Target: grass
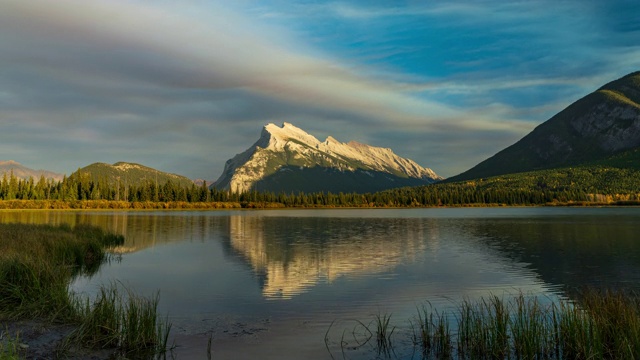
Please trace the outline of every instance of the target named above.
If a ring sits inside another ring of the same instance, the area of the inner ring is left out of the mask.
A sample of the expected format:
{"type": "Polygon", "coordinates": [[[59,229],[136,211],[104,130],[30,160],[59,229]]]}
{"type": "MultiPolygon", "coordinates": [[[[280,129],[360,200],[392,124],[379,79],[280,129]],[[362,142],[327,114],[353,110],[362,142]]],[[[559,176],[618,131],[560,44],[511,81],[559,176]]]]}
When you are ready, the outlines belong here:
{"type": "Polygon", "coordinates": [[[458,328],[457,347],[458,353],[462,356],[468,356],[472,358],[478,358],[487,354],[492,358],[504,358],[508,351],[508,337],[509,313],[505,303],[498,297],[493,296],[474,303],[466,300],[460,305],[458,320],[458,328]]]}
{"type": "Polygon", "coordinates": [[[377,349],[379,355],[384,355],[389,356],[393,352],[392,337],[395,330],[395,326],[390,326],[391,315],[382,314],[378,314],[375,318],[376,349],[377,349]]]}
{"type": "Polygon", "coordinates": [[[19,352],[20,345],[19,344],[19,337],[12,337],[4,332],[0,334],[0,360],[16,360],[20,359],[19,352]]]}
{"type": "MultiPolygon", "coordinates": [[[[417,315],[410,323],[412,331],[410,344],[414,347],[414,358],[434,359],[632,359],[640,357],[640,296],[634,293],[590,290],[582,292],[575,302],[567,300],[557,302],[543,301],[537,297],[529,297],[522,294],[506,299],[495,296],[486,297],[476,301],[465,300],[456,306],[453,312],[437,312],[428,304],[417,309],[417,315]]],[[[377,358],[394,358],[391,336],[396,328],[390,324],[390,315],[376,315],[366,328],[371,335],[353,347],[342,338],[343,358],[349,358],[348,350],[361,350],[366,343],[372,346],[377,358]]]]}
{"type": "MultiPolygon", "coordinates": [[[[92,275],[108,257],[107,249],[124,243],[122,236],[105,233],[98,227],[79,225],[73,228],[67,225],[57,226],[17,224],[0,224],[0,319],[41,319],[78,325],[77,328],[62,348],[78,345],[89,348],[112,349],[127,355],[133,354],[138,358],[165,351],[170,327],[168,322],[159,320],[157,315],[158,295],[150,299],[138,296],[113,284],[102,288],[94,300],[82,299],[68,291],[68,285],[73,277],[81,274],[92,275]]],[[[7,342],[0,351],[0,360],[14,356],[12,342],[7,342]]]]}
{"type": "Polygon", "coordinates": [[[413,330],[412,342],[415,347],[419,347],[423,357],[432,354],[442,359],[447,359],[451,357],[451,352],[452,348],[451,341],[451,333],[446,313],[439,313],[433,309],[429,302],[428,305],[424,305],[417,309],[417,316],[415,322],[410,322],[413,330]]]}
{"type": "Polygon", "coordinates": [[[163,352],[167,347],[167,342],[171,324],[166,321],[159,320],[157,315],[158,295],[148,299],[134,294],[127,290],[122,291],[115,283],[108,287],[102,287],[92,304],[87,300],[77,307],[81,321],[79,326],[71,336],[71,340],[90,348],[116,348],[125,355],[151,355],[163,352]]]}
{"type": "Polygon", "coordinates": [[[0,318],[46,317],[52,319],[67,318],[73,315],[73,305],[67,289],[71,277],[80,274],[93,274],[107,257],[106,248],[123,243],[124,237],[105,233],[99,228],[82,225],[72,228],[66,225],[60,226],[15,224],[0,224],[0,318]]]}

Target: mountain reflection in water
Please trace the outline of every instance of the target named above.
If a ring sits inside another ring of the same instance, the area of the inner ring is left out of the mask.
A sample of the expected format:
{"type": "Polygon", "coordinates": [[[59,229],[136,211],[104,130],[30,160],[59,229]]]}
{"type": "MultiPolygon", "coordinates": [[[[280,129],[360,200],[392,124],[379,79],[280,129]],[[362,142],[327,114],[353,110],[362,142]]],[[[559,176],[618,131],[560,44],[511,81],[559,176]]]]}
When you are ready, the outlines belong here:
{"type": "Polygon", "coordinates": [[[288,299],[305,291],[320,281],[331,283],[340,276],[369,274],[388,271],[399,264],[412,262],[417,254],[438,248],[438,227],[434,221],[418,221],[414,219],[380,219],[374,222],[362,219],[342,218],[295,218],[295,228],[292,232],[282,228],[283,224],[282,219],[265,217],[229,216],[231,248],[245,259],[262,280],[262,292],[266,299],[288,299]]]}

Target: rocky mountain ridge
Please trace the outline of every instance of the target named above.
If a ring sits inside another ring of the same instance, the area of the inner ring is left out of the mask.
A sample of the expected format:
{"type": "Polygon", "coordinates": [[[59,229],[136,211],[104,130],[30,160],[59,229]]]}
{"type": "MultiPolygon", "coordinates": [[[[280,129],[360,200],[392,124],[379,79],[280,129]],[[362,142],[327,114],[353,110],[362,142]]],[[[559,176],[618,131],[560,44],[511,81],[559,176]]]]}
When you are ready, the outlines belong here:
{"type": "MultiPolygon", "coordinates": [[[[222,174],[213,185],[220,189],[229,189],[236,192],[248,191],[267,178],[283,171],[295,172],[316,167],[330,169],[334,177],[331,181],[339,181],[338,173],[370,172],[370,177],[376,177],[372,174],[386,174],[387,178],[412,179],[423,183],[431,183],[442,179],[431,169],[422,167],[412,160],[403,158],[395,154],[391,149],[371,146],[353,141],[344,144],[330,136],[323,142],[303,130],[285,122],[281,127],[271,123],[265,126],[258,141],[245,151],[228,160],[222,174]]],[[[286,176],[280,176],[280,180],[286,181],[286,176]]]]}
{"type": "Polygon", "coordinates": [[[7,161],[0,161],[0,174],[9,177],[12,172],[16,178],[26,180],[32,177],[36,182],[42,175],[46,179],[51,179],[55,181],[61,181],[65,175],[46,170],[37,170],[29,168],[25,166],[18,162],[11,160],[7,161]]]}
{"type": "Polygon", "coordinates": [[[575,102],[539,126],[519,141],[460,175],[449,178],[447,182],[489,177],[506,174],[579,165],[605,160],[618,154],[640,147],[640,72],[634,72],[605,85],[575,102]]]}

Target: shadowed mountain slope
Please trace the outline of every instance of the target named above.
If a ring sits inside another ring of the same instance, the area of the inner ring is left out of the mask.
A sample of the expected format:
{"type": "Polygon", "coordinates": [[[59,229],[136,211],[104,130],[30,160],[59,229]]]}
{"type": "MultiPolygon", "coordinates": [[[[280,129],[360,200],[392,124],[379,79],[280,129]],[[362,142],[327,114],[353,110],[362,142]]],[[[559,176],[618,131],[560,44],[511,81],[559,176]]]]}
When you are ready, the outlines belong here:
{"type": "Polygon", "coordinates": [[[519,141],[467,171],[448,179],[447,182],[460,181],[535,170],[557,168],[598,162],[606,165],[608,160],[614,157],[616,164],[633,163],[637,156],[636,149],[640,147],[640,72],[635,72],[611,82],[577,101],[539,126],[519,141]]]}

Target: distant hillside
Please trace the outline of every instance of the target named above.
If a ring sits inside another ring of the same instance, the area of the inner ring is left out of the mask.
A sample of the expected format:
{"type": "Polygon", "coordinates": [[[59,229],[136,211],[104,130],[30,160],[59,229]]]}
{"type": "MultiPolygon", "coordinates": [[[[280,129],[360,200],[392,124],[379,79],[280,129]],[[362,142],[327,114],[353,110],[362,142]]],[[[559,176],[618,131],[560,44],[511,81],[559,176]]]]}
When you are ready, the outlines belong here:
{"type": "Polygon", "coordinates": [[[12,160],[8,161],[0,161],[0,176],[5,175],[10,176],[11,172],[13,172],[14,176],[19,179],[27,180],[31,176],[36,182],[42,175],[47,179],[51,179],[55,181],[61,181],[65,175],[46,170],[35,170],[27,167],[19,163],[12,160]]]}
{"type": "Polygon", "coordinates": [[[622,157],[616,160],[619,167],[626,159],[638,159],[637,150],[640,146],[640,72],[635,72],[609,83],[577,101],[535,129],[519,141],[467,171],[446,180],[448,182],[489,177],[499,175],[543,169],[549,169],[596,162],[607,165],[608,159],[616,159],[617,154],[622,157]],[[632,152],[626,155],[627,150],[632,152]]]}
{"type": "Polygon", "coordinates": [[[192,182],[197,186],[201,186],[205,185],[208,186],[214,183],[214,181],[202,179],[196,179],[192,182]]]}
{"type": "Polygon", "coordinates": [[[161,185],[170,181],[181,186],[191,186],[194,182],[183,176],[164,172],[148,167],[139,164],[123,162],[119,162],[112,165],[104,163],[94,163],[76,171],[69,177],[77,177],[79,173],[85,176],[88,175],[91,180],[96,181],[106,181],[110,184],[120,183],[135,186],[141,185],[150,182],[156,182],[161,185]]]}
{"type": "Polygon", "coordinates": [[[240,193],[251,190],[283,192],[319,192],[323,191],[340,192],[366,192],[398,187],[432,183],[441,179],[432,169],[422,167],[413,161],[396,155],[391,149],[371,146],[353,141],[346,143],[340,142],[330,136],[324,141],[320,141],[313,136],[289,123],[285,123],[280,127],[274,124],[269,124],[264,127],[260,139],[244,152],[227,161],[223,173],[213,185],[219,189],[227,189],[240,193]]]}

